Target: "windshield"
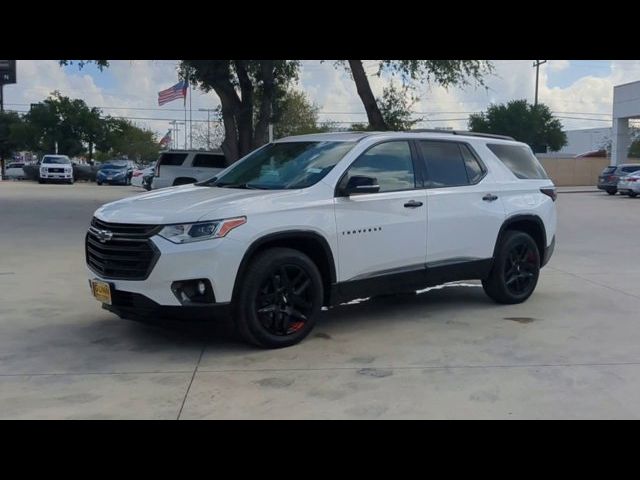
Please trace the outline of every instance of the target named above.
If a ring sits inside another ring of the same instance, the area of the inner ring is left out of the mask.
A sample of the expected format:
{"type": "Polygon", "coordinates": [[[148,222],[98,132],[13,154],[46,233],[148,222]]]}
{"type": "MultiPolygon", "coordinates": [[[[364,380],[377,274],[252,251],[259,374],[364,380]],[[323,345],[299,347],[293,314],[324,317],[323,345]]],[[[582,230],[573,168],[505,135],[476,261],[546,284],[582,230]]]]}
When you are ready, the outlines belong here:
{"type": "Polygon", "coordinates": [[[355,142],[311,141],[301,142],[272,143],[252,153],[217,177],[200,185],[233,188],[278,189],[294,189],[305,188],[315,184],[326,175],[344,156],[355,144],[355,142]]]}
{"type": "Polygon", "coordinates": [[[42,161],[43,164],[69,164],[71,163],[69,159],[65,157],[44,157],[42,161]]]}
{"type": "Polygon", "coordinates": [[[127,167],[126,161],[125,163],[119,162],[118,163],[114,162],[109,162],[111,163],[106,163],[101,166],[100,169],[123,169],[127,167]]]}

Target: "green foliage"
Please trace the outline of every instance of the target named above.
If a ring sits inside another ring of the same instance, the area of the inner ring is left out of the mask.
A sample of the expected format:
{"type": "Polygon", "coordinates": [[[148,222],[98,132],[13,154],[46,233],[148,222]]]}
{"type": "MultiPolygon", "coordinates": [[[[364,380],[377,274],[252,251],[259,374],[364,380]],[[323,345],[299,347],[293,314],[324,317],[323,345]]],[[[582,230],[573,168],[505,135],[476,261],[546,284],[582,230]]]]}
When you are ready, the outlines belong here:
{"type": "Polygon", "coordinates": [[[492,105],[483,113],[470,115],[469,126],[470,131],[512,136],[517,140],[528,144],[537,153],[560,150],[567,142],[566,135],[562,129],[562,124],[558,119],[554,118],[550,110],[546,105],[540,104],[536,106],[530,104],[525,100],[514,100],[506,104],[492,105]]]}
{"type": "MultiPolygon", "coordinates": [[[[98,69],[102,70],[105,68],[109,67],[109,60],[77,60],[79,69],[81,69],[88,64],[95,63],[98,69]]],[[[73,65],[76,61],[72,60],[60,60],[59,63],[62,67],[63,66],[73,65]]]]}
{"type": "Polygon", "coordinates": [[[276,101],[274,107],[273,121],[274,125],[274,138],[280,138],[293,135],[299,135],[326,131],[327,126],[322,126],[318,125],[318,116],[319,106],[311,102],[308,97],[304,92],[297,90],[288,90],[285,94],[279,97],[276,101]]]}
{"type": "Polygon", "coordinates": [[[428,83],[435,83],[446,88],[452,86],[465,86],[473,82],[479,85],[484,85],[483,77],[493,72],[493,66],[489,61],[479,60],[381,60],[379,64],[378,76],[384,72],[400,77],[406,86],[413,82],[428,83]]]}
{"type": "Polygon", "coordinates": [[[16,112],[4,112],[0,114],[0,153],[2,158],[9,158],[16,151],[22,149],[22,142],[19,133],[23,129],[22,120],[16,112]]]}
{"type": "Polygon", "coordinates": [[[159,153],[160,147],[155,135],[152,131],[138,127],[128,120],[109,117],[106,117],[103,121],[101,133],[96,142],[96,147],[99,151],[97,158],[98,162],[114,158],[126,157],[133,160],[144,161],[146,162],[156,160],[159,153]]]}
{"type": "Polygon", "coordinates": [[[633,141],[632,142],[628,151],[628,157],[631,158],[640,158],[640,138],[638,138],[633,141]]]}
{"type": "Polygon", "coordinates": [[[412,108],[417,100],[417,97],[407,98],[408,88],[396,89],[392,83],[390,86],[384,88],[382,98],[378,98],[377,102],[385,122],[389,130],[398,131],[410,130],[415,123],[420,122],[423,118],[412,118],[412,108]]]}

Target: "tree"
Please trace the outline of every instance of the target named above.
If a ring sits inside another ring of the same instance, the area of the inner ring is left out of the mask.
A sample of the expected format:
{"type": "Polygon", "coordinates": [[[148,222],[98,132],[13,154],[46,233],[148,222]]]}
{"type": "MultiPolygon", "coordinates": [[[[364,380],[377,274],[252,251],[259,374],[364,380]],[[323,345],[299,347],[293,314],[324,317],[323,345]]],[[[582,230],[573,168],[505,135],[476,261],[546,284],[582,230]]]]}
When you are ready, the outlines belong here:
{"type": "MultiPolygon", "coordinates": [[[[221,147],[228,162],[232,163],[264,143],[268,140],[268,125],[272,120],[272,106],[285,91],[292,80],[296,79],[300,61],[292,60],[181,60],[179,68],[179,77],[187,79],[205,92],[214,91],[220,99],[222,116],[225,134],[221,147]],[[256,103],[256,96],[261,100],[256,103]]],[[[89,63],[95,63],[101,70],[109,66],[109,60],[78,60],[79,69],[89,63]]],[[[71,60],[59,60],[60,65],[70,65],[75,62],[71,60]]]]}
{"type": "MultiPolygon", "coordinates": [[[[405,88],[411,88],[417,84],[437,84],[446,88],[452,86],[466,86],[472,83],[484,86],[483,77],[493,71],[492,65],[489,61],[477,60],[379,60],[377,64],[377,71],[375,75],[380,76],[384,73],[400,78],[405,88]]],[[[362,60],[340,60],[335,64],[344,67],[348,66],[367,115],[370,128],[374,130],[389,130],[390,126],[386,122],[381,108],[372,91],[362,60]]]]}
{"type": "MultiPolygon", "coordinates": [[[[376,99],[381,114],[387,130],[400,131],[410,130],[414,124],[422,121],[422,118],[413,118],[412,108],[417,99],[415,97],[407,98],[410,89],[405,87],[398,89],[393,83],[384,88],[382,97],[376,99]]],[[[350,130],[357,131],[375,130],[371,125],[364,123],[355,123],[351,125],[350,130]]]]}
{"type": "Polygon", "coordinates": [[[102,132],[100,136],[96,141],[96,147],[101,153],[98,158],[101,160],[105,160],[113,158],[124,157],[134,160],[147,162],[155,160],[159,154],[160,148],[158,141],[152,131],[138,127],[129,121],[124,119],[106,117],[103,121],[102,132]]]}
{"type": "Polygon", "coordinates": [[[11,155],[23,146],[23,142],[19,133],[22,128],[23,121],[17,113],[13,112],[2,112],[0,115],[0,158],[1,162],[0,167],[0,172],[4,173],[4,158],[11,158],[11,155]]]}
{"type": "Polygon", "coordinates": [[[81,154],[87,151],[85,143],[89,145],[90,156],[92,154],[93,146],[100,134],[101,125],[100,118],[100,110],[96,108],[89,108],[82,99],[71,99],[62,95],[58,91],[54,91],[50,97],[39,103],[32,106],[31,110],[24,117],[25,126],[20,134],[29,148],[41,153],[51,153],[55,151],[57,145],[59,152],[72,156],[81,154]]]}
{"type": "Polygon", "coordinates": [[[486,112],[471,115],[469,119],[469,129],[474,132],[507,135],[517,140],[528,144],[535,153],[542,153],[548,150],[553,151],[559,151],[567,142],[566,135],[562,129],[562,124],[558,119],[554,118],[549,108],[543,104],[533,105],[524,100],[514,100],[504,104],[490,105],[486,112]]]}
{"type": "Polygon", "coordinates": [[[322,126],[318,124],[318,118],[319,106],[310,101],[308,97],[304,92],[298,90],[290,89],[275,102],[273,119],[274,127],[274,138],[280,138],[288,136],[315,133],[326,131],[326,127],[322,126]]]}
{"type": "Polygon", "coordinates": [[[299,61],[277,60],[182,60],[179,73],[183,78],[187,78],[205,92],[214,91],[220,99],[222,118],[226,136],[221,146],[229,163],[234,162],[268,140],[268,125],[272,120],[272,106],[286,90],[290,82],[296,78],[299,66],[299,61]]]}

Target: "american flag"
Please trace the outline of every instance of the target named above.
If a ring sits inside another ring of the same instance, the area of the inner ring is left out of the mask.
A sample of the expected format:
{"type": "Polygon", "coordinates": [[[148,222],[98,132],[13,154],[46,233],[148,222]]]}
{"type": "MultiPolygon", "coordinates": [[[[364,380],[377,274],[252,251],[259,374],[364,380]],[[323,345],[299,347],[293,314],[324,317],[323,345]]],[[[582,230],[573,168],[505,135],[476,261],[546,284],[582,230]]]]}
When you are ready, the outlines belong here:
{"type": "Polygon", "coordinates": [[[165,135],[159,142],[161,147],[167,147],[171,142],[171,130],[169,130],[165,135]]]}
{"type": "Polygon", "coordinates": [[[158,101],[159,107],[167,103],[176,99],[183,98],[185,99],[185,105],[186,103],[186,94],[188,86],[187,82],[183,80],[171,87],[158,93],[158,101]]]}

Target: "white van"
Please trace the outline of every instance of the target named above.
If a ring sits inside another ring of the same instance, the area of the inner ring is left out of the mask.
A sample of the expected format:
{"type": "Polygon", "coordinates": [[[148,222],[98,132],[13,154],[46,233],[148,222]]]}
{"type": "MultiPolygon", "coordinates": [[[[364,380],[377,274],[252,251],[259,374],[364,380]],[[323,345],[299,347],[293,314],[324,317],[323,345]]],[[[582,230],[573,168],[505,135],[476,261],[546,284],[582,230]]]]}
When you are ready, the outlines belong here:
{"type": "Polygon", "coordinates": [[[227,166],[225,157],[221,150],[206,151],[190,150],[170,150],[160,154],[159,158],[156,164],[154,177],[151,186],[153,190],[173,186],[189,184],[210,179],[227,166]]]}

